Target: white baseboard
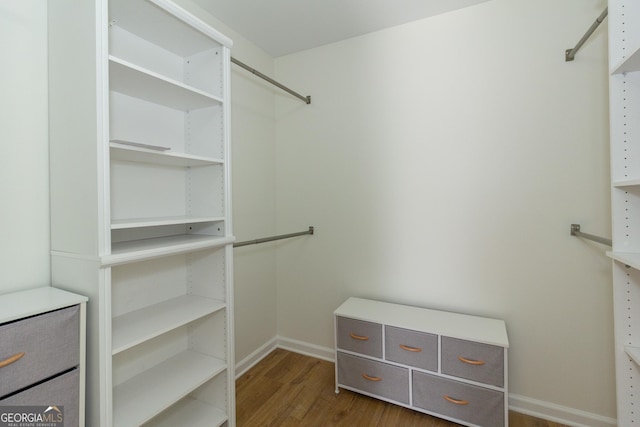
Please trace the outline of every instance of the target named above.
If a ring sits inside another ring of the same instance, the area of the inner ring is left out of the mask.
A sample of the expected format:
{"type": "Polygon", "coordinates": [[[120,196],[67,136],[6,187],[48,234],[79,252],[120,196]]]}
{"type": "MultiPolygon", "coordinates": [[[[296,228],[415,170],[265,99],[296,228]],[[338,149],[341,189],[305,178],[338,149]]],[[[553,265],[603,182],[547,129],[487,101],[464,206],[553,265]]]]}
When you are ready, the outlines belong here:
{"type": "MultiPolygon", "coordinates": [[[[618,424],[615,419],[571,408],[510,393],[509,398],[509,409],[524,414],[574,427],[614,427],[618,424]]],[[[334,349],[283,337],[277,336],[267,342],[236,365],[236,379],[274,350],[278,348],[333,362],[335,356],[334,349]]]]}
{"type": "Polygon", "coordinates": [[[509,396],[509,409],[517,412],[574,427],[613,427],[617,425],[617,421],[615,419],[571,408],[510,393],[509,396]]]}
{"type": "Polygon", "coordinates": [[[279,336],[277,342],[278,342],[277,347],[305,355],[313,357],[332,362],[334,362],[335,356],[335,352],[333,348],[329,348],[308,343],[279,336]]]}
{"type": "Polygon", "coordinates": [[[242,360],[236,364],[235,370],[236,376],[236,380],[270,353],[277,348],[277,337],[274,337],[254,351],[242,360]]]}

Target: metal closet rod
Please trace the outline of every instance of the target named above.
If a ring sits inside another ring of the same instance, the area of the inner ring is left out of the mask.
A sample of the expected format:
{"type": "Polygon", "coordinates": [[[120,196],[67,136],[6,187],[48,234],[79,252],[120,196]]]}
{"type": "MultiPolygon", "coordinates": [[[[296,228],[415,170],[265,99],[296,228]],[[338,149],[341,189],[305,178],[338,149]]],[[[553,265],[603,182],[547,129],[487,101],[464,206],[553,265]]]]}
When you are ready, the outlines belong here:
{"type": "Polygon", "coordinates": [[[277,240],[285,239],[299,236],[308,235],[314,235],[314,227],[310,226],[308,230],[306,231],[281,235],[258,239],[239,242],[234,243],[234,248],[244,246],[269,242],[277,240]]]}
{"type": "Polygon", "coordinates": [[[608,246],[612,246],[612,239],[609,239],[587,233],[581,232],[579,224],[571,224],[571,228],[570,235],[583,238],[597,242],[608,246]]]}
{"type": "Polygon", "coordinates": [[[575,59],[575,55],[578,51],[588,39],[592,35],[608,14],[608,7],[604,9],[604,10],[579,41],[573,49],[567,49],[565,52],[565,61],[572,61],[575,59]]]}
{"type": "Polygon", "coordinates": [[[274,85],[296,97],[300,99],[307,104],[311,104],[311,96],[303,96],[289,88],[274,80],[264,74],[249,66],[245,64],[233,57],[231,57],[231,62],[241,67],[259,77],[274,85]]]}

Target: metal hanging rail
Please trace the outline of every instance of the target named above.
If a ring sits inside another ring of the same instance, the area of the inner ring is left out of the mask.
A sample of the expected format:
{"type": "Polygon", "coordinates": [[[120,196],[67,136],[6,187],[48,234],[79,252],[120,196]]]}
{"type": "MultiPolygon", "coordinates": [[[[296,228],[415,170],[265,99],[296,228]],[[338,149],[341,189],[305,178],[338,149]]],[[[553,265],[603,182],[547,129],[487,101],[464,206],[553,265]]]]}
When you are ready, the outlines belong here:
{"type": "Polygon", "coordinates": [[[565,52],[565,61],[569,62],[574,60],[575,56],[578,51],[588,39],[592,35],[608,14],[608,6],[596,20],[587,31],[584,35],[578,42],[573,49],[567,49],[565,52]]]}
{"type": "Polygon", "coordinates": [[[307,104],[311,104],[311,96],[303,96],[289,88],[274,80],[264,74],[245,64],[231,56],[231,62],[241,67],[259,77],[274,85],[296,97],[300,99],[307,104]]]}
{"type": "Polygon", "coordinates": [[[281,235],[258,239],[234,243],[233,247],[240,247],[249,245],[258,244],[284,239],[300,236],[307,235],[314,235],[314,227],[310,226],[308,230],[306,231],[281,235]]]}
{"type": "Polygon", "coordinates": [[[571,229],[570,233],[572,236],[576,236],[597,242],[608,246],[612,246],[612,240],[580,231],[580,224],[571,224],[571,229]]]}

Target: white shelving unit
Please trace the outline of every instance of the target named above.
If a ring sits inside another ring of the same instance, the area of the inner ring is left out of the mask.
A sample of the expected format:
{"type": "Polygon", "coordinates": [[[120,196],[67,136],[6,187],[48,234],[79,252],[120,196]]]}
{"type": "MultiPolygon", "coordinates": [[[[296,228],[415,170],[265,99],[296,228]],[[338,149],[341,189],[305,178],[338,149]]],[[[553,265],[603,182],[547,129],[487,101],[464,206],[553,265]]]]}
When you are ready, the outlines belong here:
{"type": "Polygon", "coordinates": [[[58,0],[49,5],[51,218],[52,222],[52,273],[54,285],[89,296],[87,313],[88,353],[87,426],[185,425],[235,426],[235,405],[233,335],[232,243],[230,182],[229,89],[230,40],[170,0],[97,0],[82,2],[58,0]]]}
{"type": "Polygon", "coordinates": [[[622,426],[640,424],[640,412],[636,408],[640,403],[637,392],[640,387],[640,166],[640,3],[634,0],[609,0],[610,119],[612,202],[612,221],[613,249],[608,254],[613,260],[614,310],[617,398],[617,412],[618,424],[622,426]]]}

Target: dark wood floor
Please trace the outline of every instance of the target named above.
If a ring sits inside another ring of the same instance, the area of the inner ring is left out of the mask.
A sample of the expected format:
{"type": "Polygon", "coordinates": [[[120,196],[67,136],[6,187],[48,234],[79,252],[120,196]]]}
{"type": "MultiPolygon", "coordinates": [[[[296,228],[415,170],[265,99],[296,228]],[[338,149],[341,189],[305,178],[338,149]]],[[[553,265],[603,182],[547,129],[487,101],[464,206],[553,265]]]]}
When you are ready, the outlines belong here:
{"type": "MultiPolygon", "coordinates": [[[[345,390],[335,393],[333,363],[283,350],[276,349],[236,381],[237,410],[237,425],[241,427],[291,426],[318,427],[338,426],[351,427],[450,427],[459,425],[345,390]]],[[[566,427],[560,424],[527,416],[512,411],[509,416],[510,427],[566,427]]]]}

